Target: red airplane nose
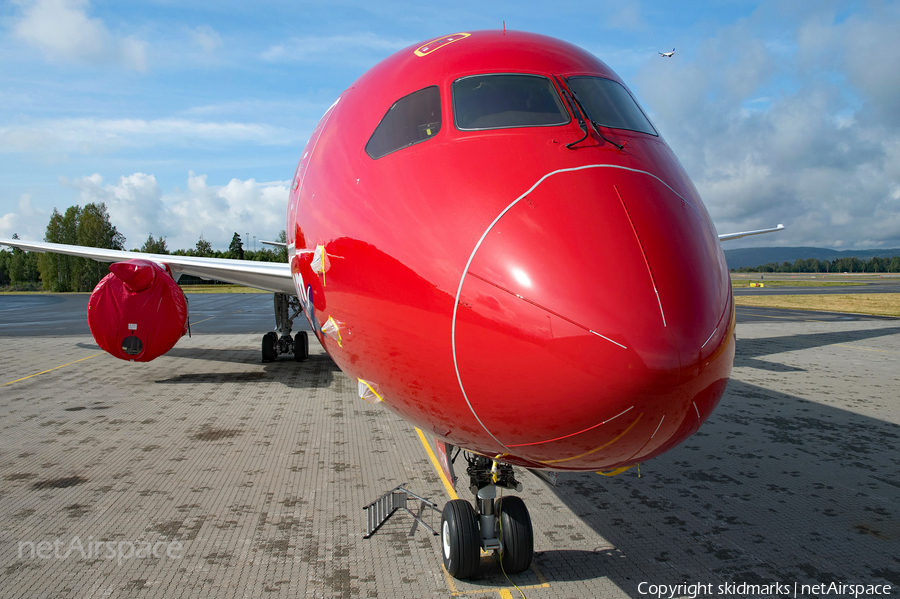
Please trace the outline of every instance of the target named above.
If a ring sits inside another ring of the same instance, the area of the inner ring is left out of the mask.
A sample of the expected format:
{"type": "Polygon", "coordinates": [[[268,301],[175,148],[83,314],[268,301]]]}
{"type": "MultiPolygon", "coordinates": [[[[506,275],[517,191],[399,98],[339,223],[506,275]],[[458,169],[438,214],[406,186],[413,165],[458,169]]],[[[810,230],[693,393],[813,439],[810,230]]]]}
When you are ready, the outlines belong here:
{"type": "Polygon", "coordinates": [[[705,420],[722,394],[732,360],[730,287],[717,239],[701,209],[649,173],[604,166],[553,172],[508,206],[484,233],[473,254],[460,288],[454,324],[454,350],[459,382],[470,408],[488,432],[514,456],[556,468],[601,469],[642,459],[683,440],[705,420]],[[507,385],[503,398],[495,394],[498,379],[507,385]]]}

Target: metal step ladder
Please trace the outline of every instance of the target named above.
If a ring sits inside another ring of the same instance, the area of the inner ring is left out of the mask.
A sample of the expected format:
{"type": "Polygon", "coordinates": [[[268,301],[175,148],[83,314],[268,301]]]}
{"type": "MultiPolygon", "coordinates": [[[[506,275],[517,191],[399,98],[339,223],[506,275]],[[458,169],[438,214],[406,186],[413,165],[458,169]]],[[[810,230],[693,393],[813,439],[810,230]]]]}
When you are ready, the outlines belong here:
{"type": "Polygon", "coordinates": [[[366,514],[366,533],[363,538],[369,539],[398,509],[404,510],[414,518],[414,522],[408,536],[413,537],[417,527],[420,524],[434,535],[439,535],[436,530],[422,519],[424,510],[429,509],[432,523],[434,513],[438,511],[438,506],[430,501],[410,491],[404,486],[408,483],[403,483],[383,495],[375,501],[363,507],[366,514]],[[419,501],[419,507],[416,513],[410,510],[407,503],[410,498],[419,501]]]}

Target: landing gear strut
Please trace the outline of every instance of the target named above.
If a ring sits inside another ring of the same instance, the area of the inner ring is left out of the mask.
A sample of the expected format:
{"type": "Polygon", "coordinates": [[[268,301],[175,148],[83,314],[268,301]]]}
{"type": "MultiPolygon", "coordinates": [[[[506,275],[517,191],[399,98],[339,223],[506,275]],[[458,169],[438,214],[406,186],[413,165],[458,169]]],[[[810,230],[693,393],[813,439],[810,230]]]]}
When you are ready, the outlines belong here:
{"type": "Polygon", "coordinates": [[[477,512],[468,501],[459,499],[450,501],[443,509],[440,533],[441,539],[443,564],[449,574],[460,579],[471,578],[477,574],[480,564],[480,550],[492,551],[497,555],[506,574],[514,574],[522,572],[530,567],[533,553],[533,530],[529,513],[522,499],[516,496],[502,496],[502,489],[521,491],[522,486],[515,478],[512,466],[500,463],[485,457],[467,455],[467,473],[470,479],[470,489],[476,497],[477,512]]]}
{"type": "Polygon", "coordinates": [[[274,361],[278,355],[289,353],[293,355],[295,361],[299,362],[304,361],[309,357],[308,334],[304,331],[300,331],[292,338],[291,332],[294,319],[298,317],[302,310],[298,299],[289,295],[275,293],[274,298],[274,305],[276,325],[276,329],[265,334],[262,340],[262,362],[269,362],[274,361]]]}

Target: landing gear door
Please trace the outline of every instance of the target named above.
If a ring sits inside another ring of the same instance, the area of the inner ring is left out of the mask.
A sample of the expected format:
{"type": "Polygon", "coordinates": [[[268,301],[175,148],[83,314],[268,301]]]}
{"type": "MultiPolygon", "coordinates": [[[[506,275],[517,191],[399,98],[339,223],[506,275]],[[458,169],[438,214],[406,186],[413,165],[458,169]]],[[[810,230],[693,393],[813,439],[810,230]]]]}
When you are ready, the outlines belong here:
{"type": "Polygon", "coordinates": [[[555,488],[558,484],[558,473],[554,471],[544,470],[531,469],[527,469],[536,476],[551,486],[555,488]]]}
{"type": "Polygon", "coordinates": [[[451,457],[454,446],[437,439],[435,439],[436,455],[444,475],[453,487],[455,489],[457,478],[454,473],[451,457]]]}

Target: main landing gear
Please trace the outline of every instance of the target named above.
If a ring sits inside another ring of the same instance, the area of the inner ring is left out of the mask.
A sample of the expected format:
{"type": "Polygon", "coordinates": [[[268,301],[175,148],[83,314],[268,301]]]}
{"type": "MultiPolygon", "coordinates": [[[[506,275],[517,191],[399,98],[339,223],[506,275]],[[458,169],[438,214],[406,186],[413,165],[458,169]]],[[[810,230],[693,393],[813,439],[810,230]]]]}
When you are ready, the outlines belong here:
{"type": "Polygon", "coordinates": [[[506,574],[514,574],[522,572],[530,567],[533,554],[533,530],[529,513],[522,499],[516,496],[502,496],[502,489],[521,491],[522,486],[514,477],[513,467],[481,456],[467,456],[467,473],[470,479],[470,488],[476,497],[477,511],[467,500],[455,499],[446,504],[443,510],[440,532],[444,567],[450,575],[460,579],[471,578],[477,574],[480,564],[481,550],[492,551],[497,555],[506,574]]]}
{"type": "Polygon", "coordinates": [[[295,361],[300,362],[307,360],[309,353],[309,345],[308,336],[305,331],[301,331],[292,337],[291,332],[294,319],[298,317],[302,311],[299,301],[296,297],[275,293],[274,302],[276,329],[265,334],[262,339],[262,362],[273,362],[280,354],[292,354],[295,361]]]}

